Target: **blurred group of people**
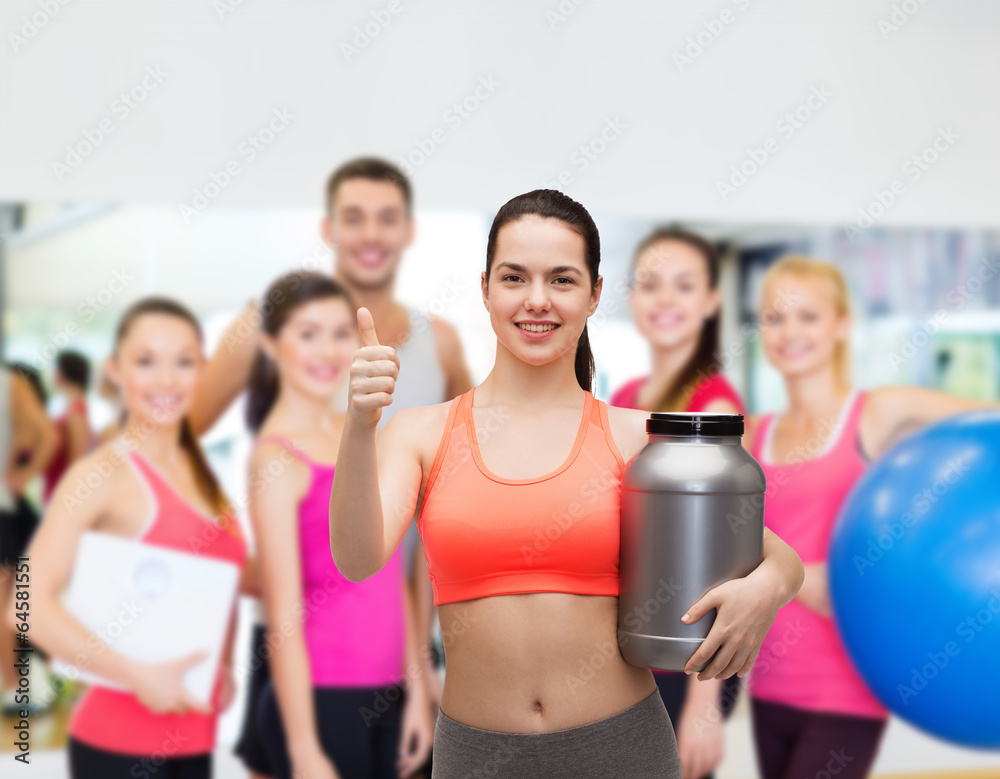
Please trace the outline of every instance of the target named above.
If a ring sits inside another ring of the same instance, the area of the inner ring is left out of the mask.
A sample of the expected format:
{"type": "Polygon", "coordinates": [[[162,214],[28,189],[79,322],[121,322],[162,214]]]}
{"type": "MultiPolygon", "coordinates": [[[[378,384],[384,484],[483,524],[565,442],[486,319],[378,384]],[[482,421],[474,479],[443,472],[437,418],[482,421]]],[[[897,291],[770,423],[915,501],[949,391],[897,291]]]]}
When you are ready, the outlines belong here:
{"type": "MultiPolygon", "coordinates": [[[[434,717],[440,706],[444,655],[426,556],[414,522],[387,566],[364,582],[349,581],[330,557],[329,499],[345,418],[343,400],[359,338],[356,311],[363,306],[371,313],[380,343],[395,346],[401,366],[391,405],[383,410],[380,427],[399,409],[445,403],[473,388],[457,331],[443,319],[426,317],[395,299],[394,280],[415,233],[410,182],[393,164],[365,157],[343,164],[328,181],[320,232],[334,251],[333,273],[293,272],[279,278],[233,322],[214,354],[206,355],[198,318],[180,302],[156,297],[138,301],[123,314],[105,370],[123,412],[114,425],[95,436],[87,421],[88,361],[72,351],[59,355],[54,387],[66,400],[64,413],[50,421],[36,375],[22,367],[0,371],[0,451],[7,453],[6,477],[0,485],[0,541],[5,571],[27,556],[32,570],[31,640],[47,654],[88,667],[123,689],[91,687],[77,703],[69,728],[71,771],[76,779],[128,777],[168,764],[170,777],[209,777],[217,717],[232,699],[238,673],[245,672],[246,706],[238,752],[253,777],[430,777],[434,717]],[[242,594],[260,601],[250,647],[233,647],[234,622],[210,707],[191,698],[182,680],[197,657],[153,665],[133,661],[96,641],[60,604],[82,534],[93,529],[239,564],[242,594]],[[236,519],[239,507],[220,488],[197,441],[244,392],[246,422],[256,441],[248,465],[247,509],[254,538],[245,538],[236,519]],[[35,477],[44,478],[41,523],[24,492],[35,477]],[[206,521],[224,530],[194,549],[189,538],[206,521]],[[74,499],[75,485],[97,472],[106,473],[83,501],[74,499]],[[167,732],[182,734],[175,745],[164,743],[167,732]]],[[[749,682],[759,766],[765,779],[817,775],[832,749],[847,748],[854,759],[841,776],[865,776],[874,760],[888,715],[852,667],[833,629],[824,556],[837,510],[864,469],[903,436],[940,418],[982,405],[917,387],[855,388],[849,370],[850,309],[846,283],[834,265],[794,256],[777,262],[767,274],[759,304],[759,334],[766,358],[783,377],[788,406],[779,413],[749,419],[744,443],[769,475],[767,525],[801,556],[806,580],[792,603],[782,609],[760,652],[769,667],[749,682]],[[793,621],[808,626],[803,640],[774,647],[793,621]]],[[[651,348],[651,370],[615,390],[608,405],[642,410],[748,414],[740,395],[721,373],[719,253],[713,242],[684,229],[653,231],[634,250],[629,296],[636,327],[651,348]]],[[[723,758],[724,722],[740,693],[741,682],[659,672],[653,674],[674,728],[685,779],[710,777],[723,758]]],[[[4,618],[0,655],[13,657],[13,618],[4,618]]],[[[14,711],[16,679],[3,661],[4,700],[14,711]]],[[[12,576],[4,575],[3,603],[12,603],[12,576]]]]}

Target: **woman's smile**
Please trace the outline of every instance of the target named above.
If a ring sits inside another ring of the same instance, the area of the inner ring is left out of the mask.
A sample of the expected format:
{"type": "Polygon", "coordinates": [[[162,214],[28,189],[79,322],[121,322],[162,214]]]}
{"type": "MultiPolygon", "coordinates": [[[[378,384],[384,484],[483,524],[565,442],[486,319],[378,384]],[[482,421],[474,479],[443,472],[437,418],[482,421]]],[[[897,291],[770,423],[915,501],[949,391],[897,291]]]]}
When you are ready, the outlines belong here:
{"type": "Polygon", "coordinates": [[[548,338],[554,331],[560,327],[558,323],[547,321],[538,322],[532,321],[524,321],[520,322],[514,322],[516,326],[528,340],[536,341],[548,338]]]}

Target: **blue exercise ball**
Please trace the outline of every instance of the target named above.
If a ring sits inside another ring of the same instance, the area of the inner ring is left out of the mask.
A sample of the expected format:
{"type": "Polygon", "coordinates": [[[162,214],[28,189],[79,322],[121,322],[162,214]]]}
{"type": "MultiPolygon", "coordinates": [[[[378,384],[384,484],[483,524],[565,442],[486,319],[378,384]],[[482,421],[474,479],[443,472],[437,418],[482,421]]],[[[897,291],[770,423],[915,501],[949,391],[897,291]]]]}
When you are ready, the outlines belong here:
{"type": "Polygon", "coordinates": [[[1000,748],[1000,514],[1000,412],[989,410],[962,414],[931,425],[898,443],[864,474],[843,506],[834,529],[829,552],[829,579],[834,618],[848,653],[868,686],[887,708],[916,727],[948,741],[979,748],[1000,748]]]}

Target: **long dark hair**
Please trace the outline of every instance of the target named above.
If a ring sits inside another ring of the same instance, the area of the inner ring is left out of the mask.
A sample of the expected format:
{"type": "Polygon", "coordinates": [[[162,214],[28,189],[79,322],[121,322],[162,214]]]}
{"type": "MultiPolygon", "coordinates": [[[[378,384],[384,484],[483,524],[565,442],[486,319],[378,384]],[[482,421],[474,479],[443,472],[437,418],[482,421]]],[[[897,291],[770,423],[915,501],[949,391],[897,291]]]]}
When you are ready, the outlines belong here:
{"type": "MultiPolygon", "coordinates": [[[[498,235],[502,227],[525,216],[531,215],[558,220],[577,233],[585,240],[585,261],[589,274],[592,290],[598,279],[600,260],[600,240],[598,228],[590,215],[582,205],[557,190],[539,189],[518,196],[505,203],[496,214],[489,233],[486,256],[486,277],[488,282],[496,250],[498,235]]],[[[581,387],[588,392],[592,391],[595,372],[595,363],[589,340],[588,330],[586,324],[578,341],[575,357],[575,373],[581,387]]]]}
{"type": "MultiPolygon", "coordinates": [[[[266,291],[261,312],[261,331],[273,337],[277,336],[297,308],[313,301],[328,298],[341,298],[347,303],[349,310],[354,311],[353,301],[345,288],[330,277],[316,272],[291,272],[276,279],[266,291]]],[[[250,374],[248,397],[245,409],[245,419],[248,426],[254,432],[258,431],[275,403],[279,389],[279,378],[276,370],[270,359],[258,348],[250,374]]]]}
{"type": "MultiPolygon", "coordinates": [[[[191,457],[198,488],[219,516],[229,516],[232,508],[213,473],[191,427],[188,417],[186,415],[181,423],[179,442],[182,447],[191,457]]],[[[195,331],[200,342],[204,339],[200,324],[191,311],[178,302],[166,297],[150,296],[139,300],[127,309],[118,323],[114,340],[114,353],[117,354],[120,345],[135,322],[143,316],[151,314],[161,314],[176,317],[190,324],[195,331]]],[[[228,529],[230,523],[223,522],[223,526],[228,529]]]]}
{"type": "MultiPolygon", "coordinates": [[[[698,383],[720,371],[719,347],[721,308],[704,322],[694,354],[673,383],[663,391],[651,411],[663,412],[683,410],[698,383]]],[[[643,253],[655,245],[669,241],[682,243],[696,250],[704,259],[711,289],[717,289],[719,280],[719,252],[713,244],[701,235],[676,227],[657,228],[640,242],[635,251],[632,263],[632,284],[636,282],[636,272],[639,260],[643,253]]]]}

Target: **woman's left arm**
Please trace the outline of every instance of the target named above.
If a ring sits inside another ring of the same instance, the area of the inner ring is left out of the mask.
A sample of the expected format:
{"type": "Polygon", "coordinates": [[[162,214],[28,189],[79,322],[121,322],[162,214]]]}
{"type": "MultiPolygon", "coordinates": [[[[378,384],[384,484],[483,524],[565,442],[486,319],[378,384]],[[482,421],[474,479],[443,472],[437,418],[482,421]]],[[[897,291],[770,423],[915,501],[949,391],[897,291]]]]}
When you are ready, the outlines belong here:
{"type": "Polygon", "coordinates": [[[686,664],[685,673],[696,673],[702,665],[711,661],[698,675],[699,680],[731,677],[734,673],[741,677],[750,670],[780,607],[788,603],[797,593],[803,582],[804,568],[796,552],[766,527],[763,542],[763,559],[756,569],[745,577],[728,581],[712,589],[691,607],[682,619],[687,624],[695,623],[713,609],[717,609],[715,621],[708,635],[686,664]]]}
{"type": "Polygon", "coordinates": [[[908,386],[886,386],[869,391],[861,421],[861,437],[870,447],[868,454],[875,460],[902,438],[929,424],[960,413],[982,409],[999,409],[1000,405],[995,401],[972,401],[927,388],[908,386]]]}

